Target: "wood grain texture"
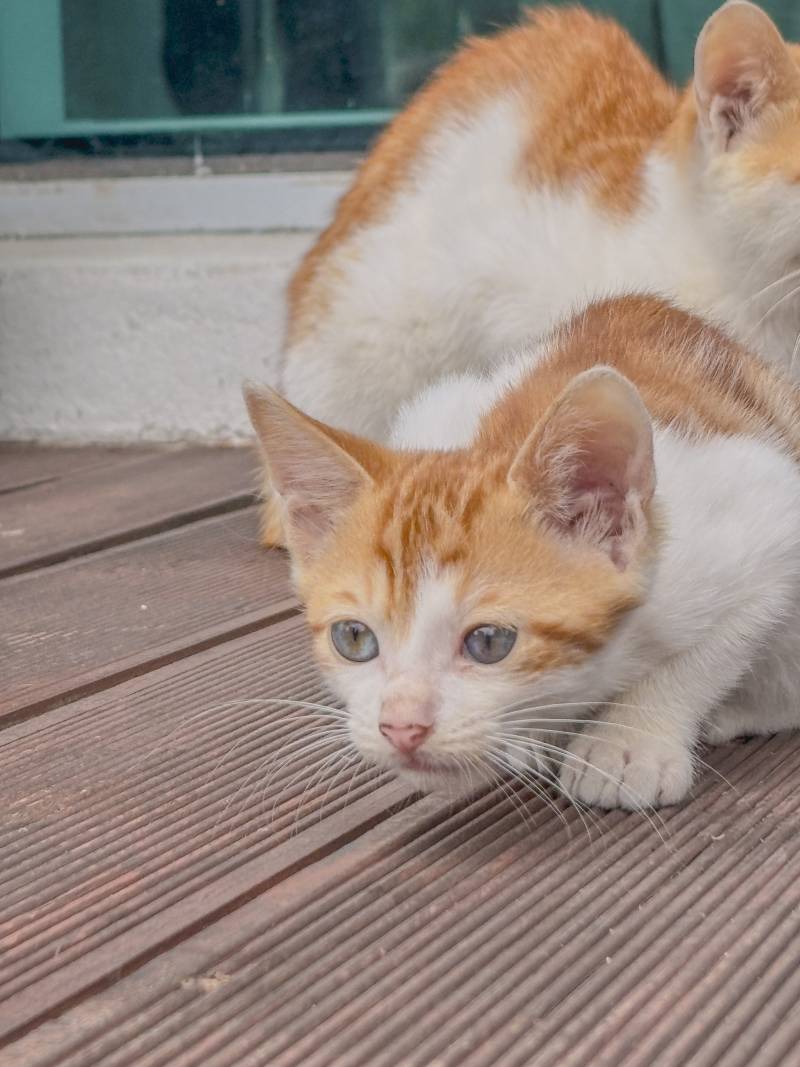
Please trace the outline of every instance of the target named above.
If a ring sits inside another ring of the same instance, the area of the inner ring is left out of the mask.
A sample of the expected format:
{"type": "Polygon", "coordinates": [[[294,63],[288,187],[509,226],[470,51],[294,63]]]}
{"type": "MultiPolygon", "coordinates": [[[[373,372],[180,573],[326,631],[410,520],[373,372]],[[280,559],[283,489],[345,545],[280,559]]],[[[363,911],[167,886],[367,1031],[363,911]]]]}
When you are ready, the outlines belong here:
{"type": "Polygon", "coordinates": [[[690,804],[662,812],[655,828],[638,815],[614,811],[591,818],[588,835],[574,809],[563,807],[564,822],[530,797],[527,823],[501,794],[488,792],[452,805],[430,798],[415,804],[259,896],[4,1052],[13,1067],[239,1067],[328,1067],[332,1062],[363,1067],[491,1067],[584,1067],[588,1064],[790,1067],[800,1036],[800,1021],[794,1008],[800,989],[800,840],[796,783],[800,772],[800,738],[784,736],[716,750],[690,804]]]}
{"type": "Polygon", "coordinates": [[[292,618],[283,557],[258,551],[245,484],[252,461],[246,453],[189,451],[104,457],[77,470],[72,458],[33,489],[12,488],[0,497],[0,521],[27,496],[27,514],[47,519],[27,558],[33,573],[0,580],[3,687],[0,699],[31,716],[0,730],[0,1064],[10,1067],[426,1067],[618,1067],[795,1067],[800,1031],[796,1005],[800,991],[800,734],[740,743],[712,752],[691,801],[653,817],[547,808],[538,797],[489,790],[458,798],[423,798],[348,757],[336,716],[302,702],[326,704],[302,618],[292,618]],[[82,557],[56,564],[59,552],[82,557]],[[71,702],[43,711],[48,700],[71,702]]]}
{"type": "Polygon", "coordinates": [[[16,491],[21,488],[69,477],[75,474],[94,468],[124,463],[158,453],[158,448],[145,446],[132,448],[125,446],[81,446],[59,447],[41,446],[31,443],[0,441],[0,494],[16,491]]]}
{"type": "Polygon", "coordinates": [[[251,449],[177,448],[139,455],[135,452],[116,463],[89,468],[5,495],[0,513],[0,577],[22,572],[134,539],[190,521],[251,504],[257,479],[257,462],[251,449]]]}
{"type": "Polygon", "coordinates": [[[329,840],[347,836],[357,824],[373,822],[404,796],[375,771],[342,759],[342,745],[330,731],[337,723],[328,712],[320,719],[295,702],[324,700],[325,692],[309,660],[307,638],[300,620],[293,620],[230,642],[0,733],[0,851],[7,859],[0,874],[0,1033],[10,1031],[161,945],[280,876],[283,868],[298,863],[297,849],[275,851],[298,837],[300,852],[316,853],[329,840]],[[333,823],[326,821],[346,809],[357,813],[333,823]]]}
{"type": "Polygon", "coordinates": [[[261,625],[298,607],[289,587],[287,558],[259,548],[255,507],[199,522],[42,570],[6,579],[0,586],[4,622],[0,626],[0,670],[4,683],[0,693],[0,720],[39,710],[109,684],[164,661],[261,625]]]}

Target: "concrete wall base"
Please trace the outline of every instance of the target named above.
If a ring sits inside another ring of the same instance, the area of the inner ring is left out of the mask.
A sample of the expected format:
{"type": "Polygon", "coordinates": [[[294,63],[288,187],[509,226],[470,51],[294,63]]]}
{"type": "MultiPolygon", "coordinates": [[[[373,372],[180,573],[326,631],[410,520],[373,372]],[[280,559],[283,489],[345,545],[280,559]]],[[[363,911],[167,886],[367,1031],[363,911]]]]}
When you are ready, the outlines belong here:
{"type": "Polygon", "coordinates": [[[308,232],[235,235],[198,235],[0,240],[0,438],[54,442],[235,441],[251,435],[241,399],[241,383],[246,378],[275,383],[283,330],[284,290],[290,273],[314,236],[308,232]]]}

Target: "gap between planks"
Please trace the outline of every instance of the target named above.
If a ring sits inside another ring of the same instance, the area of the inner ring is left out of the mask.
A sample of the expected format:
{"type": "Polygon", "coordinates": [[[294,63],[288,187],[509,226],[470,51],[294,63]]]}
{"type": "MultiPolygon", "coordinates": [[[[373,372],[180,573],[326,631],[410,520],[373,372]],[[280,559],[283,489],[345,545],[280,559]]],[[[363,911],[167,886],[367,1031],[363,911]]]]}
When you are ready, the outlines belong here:
{"type": "Polygon", "coordinates": [[[86,697],[96,695],[137,677],[143,676],[157,669],[183,660],[217,646],[288,620],[300,614],[301,610],[299,603],[293,598],[288,598],[266,612],[255,612],[245,616],[240,623],[224,625],[194,636],[191,642],[187,644],[177,641],[165,646],[149,658],[136,662],[131,665],[112,668],[109,674],[83,683],[78,683],[67,689],[23,705],[0,717],[0,734],[9,727],[29,720],[50,711],[66,706],[86,697]]]}
{"type": "Polygon", "coordinates": [[[85,541],[78,545],[43,554],[35,559],[27,560],[0,569],[0,579],[33,572],[64,562],[91,555],[103,550],[134,542],[147,537],[172,530],[208,518],[225,515],[256,504],[258,499],[256,493],[246,492],[226,499],[186,510],[152,522],[85,541]]]}
{"type": "Polygon", "coordinates": [[[31,987],[11,996],[0,1007],[0,1050],[24,1037],[41,1024],[56,1017],[90,997],[102,992],[145,965],[255,900],[284,881],[338,852],[419,800],[420,795],[397,783],[389,783],[344,808],[324,822],[283,843],[265,857],[252,860],[242,868],[229,874],[213,885],[170,907],[169,912],[154,916],[92,952],[67,968],[50,974],[31,987]],[[162,929],[179,916],[182,921],[166,935],[162,929]]]}

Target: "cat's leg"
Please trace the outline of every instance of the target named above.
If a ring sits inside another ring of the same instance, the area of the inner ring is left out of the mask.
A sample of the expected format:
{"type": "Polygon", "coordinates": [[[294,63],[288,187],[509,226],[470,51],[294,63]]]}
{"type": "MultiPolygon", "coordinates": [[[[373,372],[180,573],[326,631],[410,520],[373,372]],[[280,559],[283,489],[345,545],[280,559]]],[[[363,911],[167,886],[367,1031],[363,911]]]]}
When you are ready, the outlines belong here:
{"type": "Polygon", "coordinates": [[[737,689],[736,694],[722,704],[704,725],[701,738],[706,743],[713,746],[725,745],[737,738],[769,735],[783,730],[796,728],[800,725],[796,712],[787,711],[782,715],[765,715],[761,704],[746,691],[737,689]]]}
{"type": "Polygon", "coordinates": [[[665,662],[614,701],[603,706],[592,723],[572,741],[563,760],[560,779],[566,793],[579,802],[610,808],[638,809],[678,803],[688,794],[694,775],[694,750],[706,720],[756,660],[769,628],[759,624],[758,611],[752,611],[744,618],[730,620],[698,647],[665,662]]]}
{"type": "Polygon", "coordinates": [[[737,686],[714,711],[703,727],[702,740],[713,745],[725,744],[737,737],[765,735],[800,727],[800,608],[798,608],[770,640],[758,660],[737,686]]]}

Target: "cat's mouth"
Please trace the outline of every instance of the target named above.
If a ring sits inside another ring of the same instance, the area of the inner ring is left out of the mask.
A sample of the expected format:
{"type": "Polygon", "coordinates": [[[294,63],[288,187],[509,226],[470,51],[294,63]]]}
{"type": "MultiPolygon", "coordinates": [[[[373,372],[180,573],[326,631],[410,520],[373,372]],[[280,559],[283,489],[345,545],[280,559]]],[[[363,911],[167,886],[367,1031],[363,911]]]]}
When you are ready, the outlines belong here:
{"type": "MultiPolygon", "coordinates": [[[[483,776],[478,765],[468,772],[462,762],[446,755],[433,756],[423,753],[416,753],[411,756],[397,757],[394,766],[395,772],[413,788],[427,794],[436,795],[453,799],[463,796],[465,790],[472,791],[482,780],[483,776]]],[[[485,781],[490,782],[492,777],[486,774],[485,781]]]]}
{"type": "Polygon", "coordinates": [[[455,760],[444,757],[438,757],[422,752],[418,752],[407,755],[397,755],[396,764],[398,770],[414,774],[423,774],[427,776],[441,777],[450,780],[464,776],[464,769],[455,760]]]}

